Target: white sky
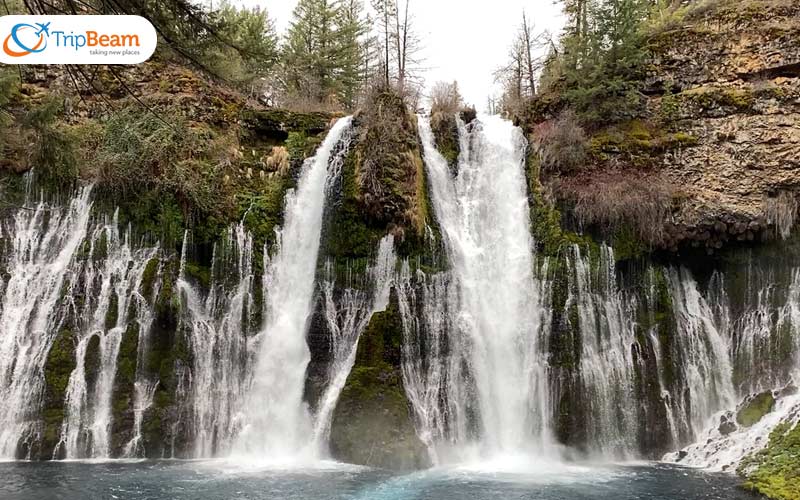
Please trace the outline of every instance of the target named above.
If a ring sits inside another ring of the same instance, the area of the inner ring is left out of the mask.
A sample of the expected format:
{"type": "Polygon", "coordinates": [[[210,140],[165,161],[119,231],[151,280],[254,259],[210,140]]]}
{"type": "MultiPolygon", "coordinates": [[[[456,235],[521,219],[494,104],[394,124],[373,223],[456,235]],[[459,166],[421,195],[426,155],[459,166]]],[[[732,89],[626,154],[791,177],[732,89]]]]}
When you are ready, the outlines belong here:
{"type": "MultiPolygon", "coordinates": [[[[493,80],[493,72],[505,63],[509,49],[521,20],[523,9],[534,23],[536,32],[547,30],[556,35],[560,32],[563,22],[560,5],[556,5],[554,0],[411,0],[410,9],[413,14],[417,32],[422,40],[422,51],[423,65],[426,69],[424,76],[428,87],[440,80],[450,81],[457,80],[462,94],[468,103],[473,104],[480,110],[484,110],[488,96],[499,92],[493,80]]],[[[234,4],[264,7],[276,23],[279,34],[283,34],[291,19],[291,13],[298,0],[235,0],[234,4]]]]}

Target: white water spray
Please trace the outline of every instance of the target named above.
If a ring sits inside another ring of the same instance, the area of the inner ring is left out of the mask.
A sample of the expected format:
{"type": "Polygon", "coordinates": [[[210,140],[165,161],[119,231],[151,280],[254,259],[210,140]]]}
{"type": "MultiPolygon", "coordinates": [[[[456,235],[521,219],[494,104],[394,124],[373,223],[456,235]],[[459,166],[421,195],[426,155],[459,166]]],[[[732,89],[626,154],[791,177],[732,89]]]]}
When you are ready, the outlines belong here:
{"type": "MultiPolygon", "coordinates": [[[[452,177],[445,160],[435,148],[433,135],[426,118],[419,116],[419,127],[434,205],[452,267],[452,284],[456,289],[449,311],[453,316],[454,331],[450,333],[451,344],[457,344],[450,355],[463,356],[467,378],[457,372],[448,374],[448,384],[475,384],[477,436],[473,443],[460,442],[462,460],[504,460],[509,457],[546,455],[549,442],[547,424],[549,412],[545,366],[538,335],[541,322],[538,292],[533,275],[534,258],[523,167],[526,144],[521,132],[509,122],[494,116],[481,116],[470,132],[460,123],[462,151],[456,176],[452,177]]],[[[450,394],[469,392],[464,387],[449,390],[450,394]]]]}
{"type": "MultiPolygon", "coordinates": [[[[306,370],[310,357],[306,336],[307,321],[312,307],[326,186],[329,164],[336,148],[350,129],[351,117],[345,117],[337,121],[314,156],[305,162],[296,190],[286,194],[284,228],[278,235],[277,253],[265,264],[265,326],[259,335],[257,359],[243,417],[244,426],[234,446],[234,454],[280,461],[296,461],[311,458],[315,453],[309,439],[313,434],[312,422],[303,395],[306,370]]],[[[344,161],[342,151],[333,160],[344,161]]]]}
{"type": "Polygon", "coordinates": [[[62,299],[63,288],[71,278],[70,265],[87,231],[91,207],[90,186],[82,188],[66,207],[55,208],[42,201],[33,206],[20,209],[13,219],[13,226],[2,230],[3,234],[9,234],[11,240],[7,253],[6,266],[12,273],[5,286],[0,309],[0,425],[0,458],[16,458],[19,443],[29,444],[35,438],[44,382],[41,375],[48,353],[64,319],[62,307],[57,307],[62,299]]]}

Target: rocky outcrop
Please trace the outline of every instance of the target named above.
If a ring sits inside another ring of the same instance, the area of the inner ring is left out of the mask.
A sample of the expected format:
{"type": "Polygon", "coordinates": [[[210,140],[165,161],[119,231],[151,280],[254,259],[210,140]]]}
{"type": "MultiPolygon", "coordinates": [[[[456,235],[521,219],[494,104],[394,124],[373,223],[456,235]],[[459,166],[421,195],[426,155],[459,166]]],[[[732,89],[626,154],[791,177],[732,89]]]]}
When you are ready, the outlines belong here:
{"type": "MultiPolygon", "coordinates": [[[[641,119],[594,128],[589,132],[587,167],[557,174],[543,172],[542,180],[557,206],[563,209],[566,224],[598,234],[618,247],[629,247],[631,236],[639,240],[639,250],[702,251],[711,254],[722,248],[788,236],[797,215],[800,186],[800,5],[790,0],[723,1],[690,3],[674,22],[651,30],[646,44],[651,56],[642,86],[647,111],[641,119]]],[[[555,118],[553,96],[544,96],[534,104],[539,117],[555,118]]],[[[531,127],[533,146],[537,146],[537,127],[531,127]]]]}
{"type": "Polygon", "coordinates": [[[404,389],[401,368],[402,325],[396,296],[393,292],[387,311],[375,313],[359,341],[356,363],[348,378],[337,405],[332,422],[330,445],[333,456],[339,460],[351,463],[394,470],[412,470],[430,466],[426,448],[417,436],[412,418],[412,410],[404,389]]]}

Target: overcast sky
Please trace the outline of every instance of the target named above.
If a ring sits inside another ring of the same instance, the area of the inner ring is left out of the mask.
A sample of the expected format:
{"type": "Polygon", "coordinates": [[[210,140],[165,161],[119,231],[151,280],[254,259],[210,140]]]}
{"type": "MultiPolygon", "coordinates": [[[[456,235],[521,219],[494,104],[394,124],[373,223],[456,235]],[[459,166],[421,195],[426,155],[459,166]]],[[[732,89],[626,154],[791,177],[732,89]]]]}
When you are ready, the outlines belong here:
{"type": "MultiPolygon", "coordinates": [[[[479,110],[484,110],[488,96],[499,92],[491,74],[500,66],[504,64],[517,27],[521,22],[523,8],[535,25],[535,32],[547,30],[557,35],[563,23],[560,5],[556,5],[553,0],[411,0],[410,9],[413,13],[416,28],[422,40],[426,82],[428,86],[439,80],[458,81],[461,91],[468,103],[474,104],[479,110]]],[[[290,22],[292,11],[298,0],[235,0],[236,4],[266,8],[271,18],[275,20],[279,33],[283,34],[290,22]]]]}

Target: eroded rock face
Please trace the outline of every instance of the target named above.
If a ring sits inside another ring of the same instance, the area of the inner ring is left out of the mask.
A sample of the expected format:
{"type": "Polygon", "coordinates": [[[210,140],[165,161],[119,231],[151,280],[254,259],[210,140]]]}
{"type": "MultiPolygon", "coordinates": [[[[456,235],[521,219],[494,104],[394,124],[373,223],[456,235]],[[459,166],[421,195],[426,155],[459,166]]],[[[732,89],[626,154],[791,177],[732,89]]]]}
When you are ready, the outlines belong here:
{"type": "Polygon", "coordinates": [[[411,408],[404,389],[401,367],[402,324],[394,291],[386,311],[375,313],[359,341],[356,361],[336,406],[331,427],[330,446],[333,457],[344,462],[395,470],[411,470],[429,467],[430,463],[426,448],[417,436],[414,427],[411,408]]]}
{"type": "MultiPolygon", "coordinates": [[[[645,176],[651,184],[665,185],[663,191],[671,193],[669,203],[659,202],[664,208],[660,221],[649,224],[660,229],[639,236],[649,247],[675,252],[692,247],[711,253],[726,246],[787,237],[797,217],[800,191],[800,3],[790,0],[722,0],[707,7],[696,7],[672,28],[651,34],[648,43],[651,56],[643,91],[647,96],[647,111],[641,119],[594,130],[589,138],[591,155],[589,169],[557,179],[553,189],[557,200],[572,208],[576,219],[581,219],[580,207],[575,208],[578,195],[557,186],[578,186],[585,192],[622,192],[618,205],[625,205],[609,223],[635,225],[643,203],[640,189],[624,187],[642,185],[632,181],[645,176]],[[640,193],[640,197],[624,195],[632,190],[640,193]],[[621,188],[611,189],[616,182],[621,188]]],[[[582,227],[595,222],[581,221],[582,227]]]]}
{"type": "Polygon", "coordinates": [[[685,89],[711,82],[726,82],[784,76],[800,76],[800,21],[800,4],[792,0],[748,0],[747,2],[735,1],[724,1],[711,4],[706,8],[700,7],[678,26],[653,35],[649,41],[655,56],[647,87],[652,89],[674,86],[685,89]]]}
{"type": "Polygon", "coordinates": [[[800,27],[800,3],[783,0],[763,0],[742,5],[738,2],[726,2],[691,19],[688,26],[658,35],[653,41],[654,61],[649,87],[678,91],[651,98],[651,109],[672,108],[672,127],[696,138],[695,144],[667,152],[660,159],[660,168],[679,190],[682,198],[665,229],[664,247],[676,250],[683,242],[712,251],[730,243],[763,240],[788,234],[797,212],[797,193],[800,188],[800,27]]]}

